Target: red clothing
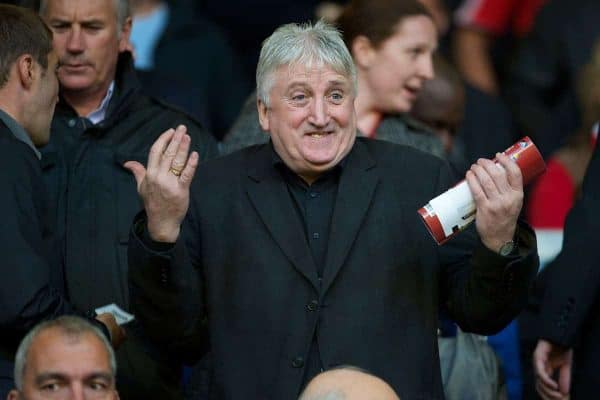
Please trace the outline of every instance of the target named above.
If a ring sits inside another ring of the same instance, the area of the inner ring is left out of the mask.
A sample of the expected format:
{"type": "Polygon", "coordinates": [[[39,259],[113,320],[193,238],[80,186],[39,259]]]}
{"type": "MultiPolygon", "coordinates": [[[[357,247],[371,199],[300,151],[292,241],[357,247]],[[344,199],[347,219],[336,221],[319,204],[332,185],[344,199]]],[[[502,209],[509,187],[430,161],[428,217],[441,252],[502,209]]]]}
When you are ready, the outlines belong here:
{"type": "Polygon", "coordinates": [[[515,36],[522,37],[531,30],[537,12],[546,0],[464,0],[455,14],[455,21],[458,26],[477,28],[494,35],[501,35],[511,31],[515,36]]]}
{"type": "Polygon", "coordinates": [[[551,158],[547,163],[547,171],[535,181],[530,191],[526,205],[526,213],[528,222],[535,228],[556,229],[563,229],[566,216],[571,208],[573,204],[575,196],[575,185],[569,173],[563,165],[555,158],[551,158]]]}

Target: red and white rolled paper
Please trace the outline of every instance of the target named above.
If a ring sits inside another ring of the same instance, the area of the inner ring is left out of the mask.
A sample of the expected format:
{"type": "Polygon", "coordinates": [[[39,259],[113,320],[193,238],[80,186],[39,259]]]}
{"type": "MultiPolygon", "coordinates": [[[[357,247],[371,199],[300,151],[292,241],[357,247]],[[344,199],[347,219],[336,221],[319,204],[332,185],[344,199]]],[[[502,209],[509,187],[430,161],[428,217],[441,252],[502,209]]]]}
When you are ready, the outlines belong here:
{"type": "MultiPolygon", "coordinates": [[[[463,230],[473,222],[475,218],[476,207],[467,183],[464,179],[455,186],[428,202],[425,206],[418,210],[428,230],[439,245],[444,243],[463,230]]],[[[535,144],[528,137],[524,137],[503,152],[520,167],[524,186],[545,171],[545,163],[535,144]]]]}

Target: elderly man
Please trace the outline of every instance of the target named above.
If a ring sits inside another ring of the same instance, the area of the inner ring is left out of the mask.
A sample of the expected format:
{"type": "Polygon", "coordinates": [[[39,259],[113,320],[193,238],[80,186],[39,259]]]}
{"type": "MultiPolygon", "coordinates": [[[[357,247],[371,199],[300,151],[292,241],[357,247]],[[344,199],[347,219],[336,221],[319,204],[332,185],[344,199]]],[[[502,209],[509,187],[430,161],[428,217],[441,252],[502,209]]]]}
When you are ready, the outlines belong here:
{"type": "MultiPolygon", "coordinates": [[[[2,339],[0,343],[0,395],[4,398],[12,386],[12,363],[19,341],[38,321],[64,314],[85,314],[82,309],[78,310],[66,301],[61,290],[58,258],[49,239],[49,228],[47,222],[47,201],[40,164],[38,147],[48,143],[52,115],[57,101],[58,85],[56,73],[58,59],[52,48],[52,34],[39,17],[26,9],[0,4],[0,206],[3,211],[2,223],[0,227],[0,247],[3,257],[0,267],[3,284],[0,294],[0,325],[2,329],[2,339]]],[[[119,329],[111,315],[105,314],[99,317],[110,331],[116,345],[120,339],[119,329]]]]}
{"type": "Polygon", "coordinates": [[[473,229],[439,248],[417,216],[417,209],[454,183],[444,161],[414,149],[385,142],[356,138],[355,67],[338,31],[322,23],[311,26],[286,25],[276,30],[264,43],[256,73],[260,125],[271,134],[271,143],[251,147],[197,167],[198,155],[194,152],[188,157],[189,142],[181,129],[164,133],[152,147],[146,168],[134,160],[125,165],[134,172],[146,211],[134,220],[129,256],[133,307],[145,326],[162,345],[192,356],[191,348],[200,354],[210,345],[214,366],[211,399],[296,398],[304,384],[324,369],[341,364],[356,365],[387,381],[402,399],[443,399],[436,339],[438,308],[442,303],[464,330],[488,334],[506,325],[522,307],[537,266],[534,236],[529,228],[516,225],[523,198],[521,175],[517,165],[499,153],[500,168],[490,160],[479,160],[465,175],[477,204],[477,238],[473,229]],[[169,171],[184,168],[179,177],[169,171]]]}
{"type": "Polygon", "coordinates": [[[15,390],[12,390],[6,399],[10,400],[59,399],[64,400],[112,400],[119,399],[115,386],[116,363],[113,349],[104,335],[95,327],[82,318],[70,316],[64,316],[57,319],[41,323],[28,333],[19,346],[15,360],[15,390]]]}
{"type": "Polygon", "coordinates": [[[298,400],[364,400],[368,399],[387,400],[399,400],[398,396],[387,383],[363,370],[355,367],[345,366],[326,371],[313,378],[301,395],[298,400]]]}
{"type": "MultiPolygon", "coordinates": [[[[185,124],[194,147],[204,160],[216,154],[216,146],[211,136],[185,115],[156,100],[143,96],[134,72],[131,54],[127,51],[131,22],[128,0],[42,0],[40,6],[40,14],[54,32],[54,46],[61,63],[58,73],[60,84],[60,98],[52,124],[52,137],[48,146],[43,149],[44,176],[51,193],[52,224],[62,244],[66,288],[70,301],[82,309],[92,310],[113,304],[129,312],[129,297],[127,279],[127,253],[128,229],[134,216],[141,207],[133,178],[121,165],[129,159],[145,160],[150,147],[162,131],[170,127],[185,124]]],[[[117,353],[120,368],[119,389],[122,398],[180,398],[178,379],[169,377],[177,368],[164,359],[160,349],[148,347],[141,343],[135,321],[126,326],[129,339],[117,353]]]]}

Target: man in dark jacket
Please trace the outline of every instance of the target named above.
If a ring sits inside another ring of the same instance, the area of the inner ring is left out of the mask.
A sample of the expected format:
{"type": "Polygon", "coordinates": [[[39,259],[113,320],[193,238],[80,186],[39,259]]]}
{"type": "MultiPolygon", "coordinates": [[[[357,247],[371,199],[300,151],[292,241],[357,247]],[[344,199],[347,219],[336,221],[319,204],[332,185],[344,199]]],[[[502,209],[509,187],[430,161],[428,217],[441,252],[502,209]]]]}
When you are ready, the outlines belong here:
{"type": "Polygon", "coordinates": [[[570,212],[566,220],[564,245],[561,254],[544,270],[543,295],[537,322],[539,340],[533,356],[533,361],[536,378],[536,388],[542,399],[591,399],[596,397],[600,389],[600,378],[598,374],[600,361],[600,254],[592,243],[600,234],[600,218],[598,212],[600,201],[600,148],[597,147],[588,168],[583,185],[582,196],[570,212]]]}
{"type": "MultiPolygon", "coordinates": [[[[0,5],[0,206],[3,211],[3,222],[0,229],[0,250],[4,257],[0,265],[3,284],[0,294],[0,326],[2,330],[2,339],[0,343],[0,397],[4,398],[13,385],[12,368],[17,345],[26,333],[38,322],[64,314],[78,314],[84,316],[86,308],[77,309],[67,302],[60,289],[61,279],[55,254],[52,250],[47,219],[47,203],[37,147],[48,143],[52,115],[57,101],[58,87],[56,72],[58,58],[52,48],[52,34],[39,17],[27,10],[12,6],[0,5]]],[[[109,329],[114,343],[118,340],[119,329],[111,315],[99,316],[109,329]]],[[[95,315],[92,310],[86,317],[92,319],[95,315]]]]}
{"type": "Polygon", "coordinates": [[[258,110],[261,127],[271,135],[271,143],[254,146],[199,166],[192,184],[198,160],[197,152],[187,156],[189,145],[182,129],[162,135],[152,147],[146,168],[135,161],[125,164],[135,175],[147,212],[136,217],[129,246],[132,305],[145,328],[164,346],[189,356],[210,348],[213,364],[210,399],[291,399],[297,397],[303,385],[321,371],[344,363],[366,369],[385,381],[404,399],[443,399],[437,343],[438,309],[443,304],[457,323],[466,331],[488,334],[503,328],[523,306],[538,263],[532,230],[517,223],[523,196],[521,170],[503,154],[497,154],[501,169],[490,160],[479,160],[465,175],[475,200],[477,237],[473,228],[438,248],[416,213],[421,206],[454,183],[445,161],[417,150],[377,140],[356,138],[356,68],[338,32],[320,21],[314,26],[283,25],[264,43],[257,71],[258,110]]]}
{"type": "MultiPolygon", "coordinates": [[[[62,244],[67,295],[72,303],[85,309],[114,304],[125,311],[129,310],[127,275],[127,252],[128,228],[134,215],[141,207],[134,179],[122,166],[123,162],[131,159],[144,160],[152,143],[164,131],[181,123],[187,126],[193,148],[199,152],[201,159],[211,158],[217,151],[211,136],[185,115],[156,100],[141,95],[133,68],[131,55],[127,50],[131,22],[127,0],[48,0],[41,3],[40,13],[54,32],[54,46],[61,63],[58,73],[60,84],[60,98],[52,124],[52,140],[43,150],[44,177],[50,189],[51,223],[62,244]]],[[[162,357],[166,357],[160,350],[144,345],[134,322],[127,325],[128,340],[117,353],[119,393],[123,399],[140,398],[179,398],[179,370],[162,357]]]]}

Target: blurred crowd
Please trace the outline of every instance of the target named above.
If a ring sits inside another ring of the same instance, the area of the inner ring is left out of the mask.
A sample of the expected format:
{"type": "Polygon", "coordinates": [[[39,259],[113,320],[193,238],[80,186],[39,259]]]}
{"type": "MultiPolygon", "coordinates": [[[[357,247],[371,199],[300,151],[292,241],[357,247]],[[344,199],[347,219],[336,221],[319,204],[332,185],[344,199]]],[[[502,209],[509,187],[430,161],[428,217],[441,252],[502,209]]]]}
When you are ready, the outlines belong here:
{"type": "MultiPolygon", "coordinates": [[[[115,5],[117,45],[110,48],[104,19],[91,20],[73,30],[70,12],[85,0],[3,1],[35,9],[50,27],[60,64],[58,75],[60,90],[48,143],[37,147],[41,154],[41,176],[46,186],[49,231],[45,232],[61,262],[60,293],[22,306],[18,309],[53,309],[46,316],[56,316],[78,310],[81,317],[95,320],[88,312],[108,305],[127,315],[134,305],[128,281],[127,247],[131,222],[141,207],[132,174],[122,166],[125,161],[148,162],[148,149],[164,130],[184,123],[201,162],[270,140],[263,121],[267,111],[257,107],[256,68],[263,40],[284,23],[324,20],[339,28],[356,67],[356,123],[359,136],[411,146],[445,159],[458,178],[481,158],[492,158],[526,135],[535,143],[546,163],[546,172],[526,188],[521,217],[535,230],[541,266],[524,311],[499,333],[485,337],[464,332],[441,309],[438,333],[442,377],[446,399],[552,399],[571,398],[592,399],[600,387],[600,379],[594,369],[600,362],[596,333],[600,333],[597,274],[587,270],[599,267],[596,260],[587,254],[596,237],[586,237],[582,250],[568,242],[594,231],[581,222],[591,218],[597,230],[598,216],[567,219],[573,207],[586,199],[589,209],[600,205],[586,171],[594,155],[600,116],[600,0],[420,0],[434,24],[430,27],[402,5],[403,1],[236,0],[130,0],[131,25],[118,7],[124,0],[87,1],[101,13],[107,2],[115,5]],[[76,70],[87,62],[102,65],[92,83],[76,70]],[[584,283],[570,279],[577,273],[584,283]]],[[[122,398],[203,399],[214,359],[165,354],[159,342],[135,323],[127,325],[126,339],[116,353],[118,390],[122,398]]],[[[0,354],[12,360],[18,342],[39,321],[20,315],[18,331],[6,335],[0,354]]],[[[101,320],[112,339],[124,333],[119,326],[101,320]]],[[[351,368],[337,372],[351,381],[363,372],[351,368]]],[[[32,284],[26,290],[37,297],[42,289],[32,284]]],[[[309,393],[310,386],[301,399],[322,398],[309,393]]],[[[18,295],[0,296],[2,303],[18,295]]],[[[101,331],[94,328],[93,336],[103,338],[101,331]]]]}

